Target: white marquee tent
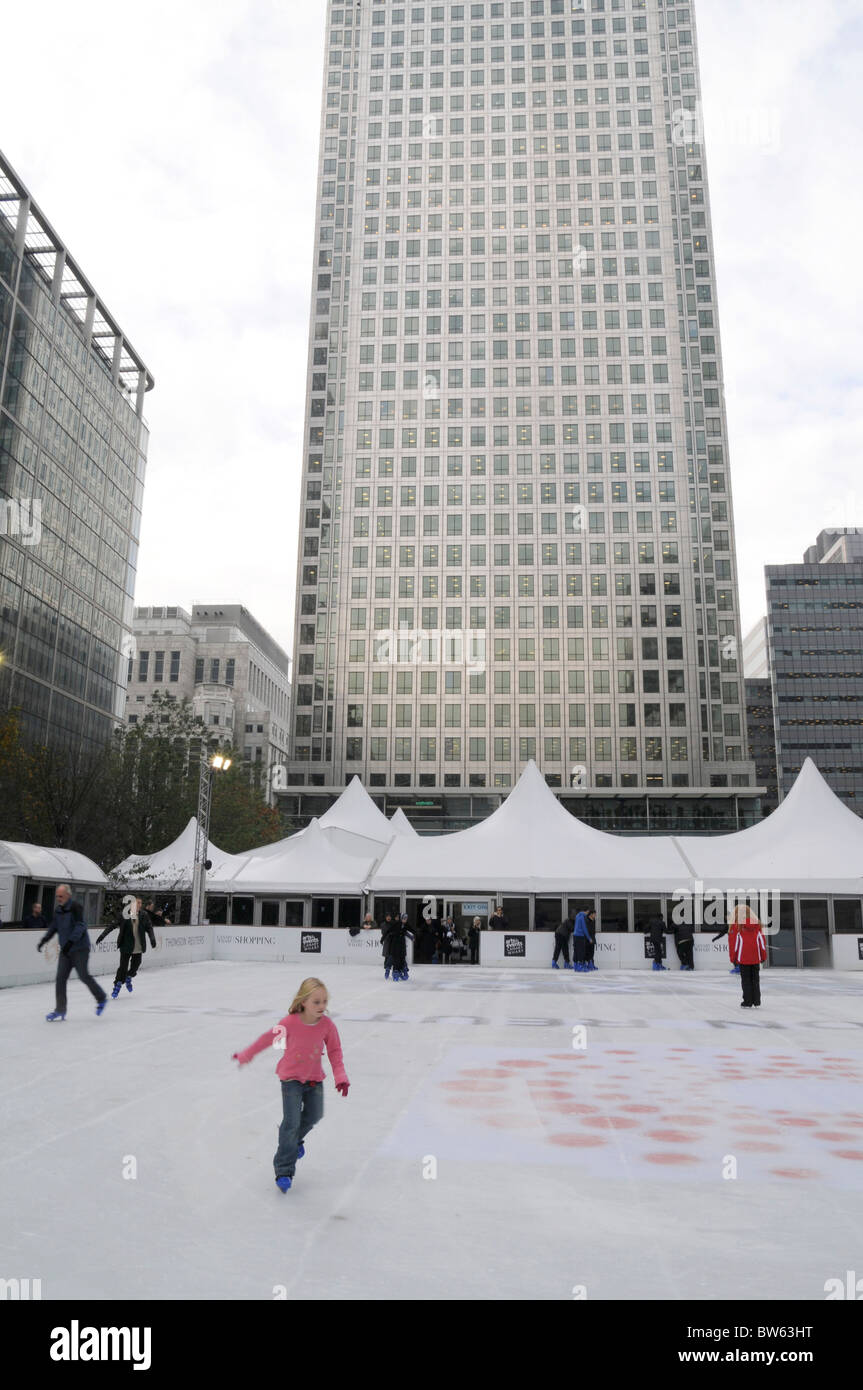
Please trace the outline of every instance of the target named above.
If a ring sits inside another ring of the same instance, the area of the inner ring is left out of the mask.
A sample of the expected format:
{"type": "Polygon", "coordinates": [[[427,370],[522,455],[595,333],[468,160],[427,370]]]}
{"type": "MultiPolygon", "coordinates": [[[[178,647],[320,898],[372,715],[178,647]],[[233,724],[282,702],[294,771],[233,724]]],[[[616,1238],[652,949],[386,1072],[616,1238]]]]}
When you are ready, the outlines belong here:
{"type": "Polygon", "coordinates": [[[498,809],[478,825],[454,833],[431,837],[400,837],[393,841],[373,877],[375,892],[412,891],[468,891],[487,889],[503,892],[628,891],[686,883],[690,874],[670,837],[622,837],[594,829],[573,817],[558,801],[534,762],[528,762],[515,788],[498,809]]]}
{"type": "MultiPolygon", "coordinates": [[[[112,871],[127,887],[153,892],[191,892],[197,822],[193,816],[177,838],[166,847],[149,855],[129,856],[112,871]]],[[[211,892],[224,892],[226,883],[246,860],[247,855],[231,855],[219,849],[212,841],[208,841],[206,857],[211,861],[212,867],[207,874],[207,890],[211,892]]]]}
{"type": "MultiPolygon", "coordinates": [[[[431,836],[418,835],[400,808],[389,822],[356,777],[321,819],[277,842],[241,855],[228,855],[209,844],[208,891],[217,893],[356,894],[369,885],[378,895],[407,892],[612,893],[691,891],[699,881],[706,890],[767,888],[787,892],[863,893],[863,821],[832,792],[812,761],[807,759],[790,793],[771,816],[752,826],[729,834],[709,836],[627,836],[593,829],[565,810],[532,760],[503,804],[483,822],[462,831],[431,836]]],[[[190,887],[196,822],[193,817],[175,843],[150,856],[130,857],[115,870],[121,875],[144,863],[148,876],[128,880],[131,886],[182,891],[190,887]]]]}
{"type": "Polygon", "coordinates": [[[230,882],[229,891],[233,894],[279,894],[293,893],[304,895],[324,893],[358,895],[369,880],[368,876],[384,846],[365,839],[366,853],[348,852],[334,844],[331,837],[316,818],[302,832],[279,843],[279,854],[249,854],[230,882]]]}

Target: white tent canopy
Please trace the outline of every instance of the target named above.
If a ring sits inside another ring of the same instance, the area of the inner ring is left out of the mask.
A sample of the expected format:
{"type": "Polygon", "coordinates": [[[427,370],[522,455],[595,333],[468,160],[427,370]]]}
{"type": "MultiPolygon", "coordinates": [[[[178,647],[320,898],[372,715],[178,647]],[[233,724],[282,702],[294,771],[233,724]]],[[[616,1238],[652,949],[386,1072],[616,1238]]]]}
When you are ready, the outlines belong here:
{"type": "MultiPolygon", "coordinates": [[[[549,787],[535,762],[528,762],[515,788],[498,809],[480,824],[455,833],[419,836],[400,807],[388,822],[356,776],[324,816],[280,841],[240,855],[228,855],[209,843],[208,891],[222,893],[358,894],[367,885],[379,894],[409,892],[607,893],[692,891],[699,882],[707,889],[863,894],[863,821],[835,795],[809,758],[790,792],[772,815],[744,830],[713,836],[629,836],[596,830],[569,814],[549,787]]],[[[175,842],[153,855],[127,858],[115,871],[131,885],[153,890],[190,890],[196,825],[193,817],[175,842]]],[[[96,866],[69,851],[53,851],[7,844],[0,846],[0,867],[3,854],[65,856],[60,872],[26,869],[33,876],[103,882],[96,866]],[[73,868],[73,859],[90,868],[73,868]]]]}
{"type": "Polygon", "coordinates": [[[99,885],[108,883],[105,874],[94,862],[82,854],[66,848],[50,848],[15,842],[0,841],[0,872],[8,873],[37,880],[99,885]]]}
{"type": "Polygon", "coordinates": [[[810,757],[806,759],[790,791],[771,815],[751,827],[726,835],[707,837],[676,837],[676,842],[694,877],[717,887],[740,887],[760,886],[793,892],[860,893],[863,889],[863,821],[833,792],[810,757]]]}
{"type": "Polygon", "coordinates": [[[280,854],[248,854],[243,865],[230,881],[230,892],[234,894],[340,894],[357,895],[369,881],[368,876],[383,847],[378,843],[366,840],[366,854],[348,853],[333,843],[331,836],[316,818],[303,832],[280,842],[280,854]]]}
{"type": "Polygon", "coordinates": [[[480,824],[458,832],[435,837],[397,838],[390,846],[373,878],[374,891],[470,891],[484,889],[513,892],[628,891],[687,883],[689,872],[671,837],[626,838],[599,831],[576,819],[559,803],[534,761],[528,762],[514,790],[497,810],[480,824]]]}
{"type": "Polygon", "coordinates": [[[354,776],[337,800],[320,819],[320,826],[324,829],[335,827],[346,830],[386,843],[393,838],[393,828],[382,811],[377,806],[357,776],[354,776]]]}
{"type": "MultiPolygon", "coordinates": [[[[177,838],[166,847],[149,855],[129,856],[112,871],[129,887],[158,892],[168,891],[191,892],[197,829],[197,819],[192,817],[177,838]]],[[[207,890],[211,892],[226,891],[225,884],[245,862],[247,855],[232,855],[220,849],[208,840],[206,857],[213,864],[207,875],[207,890]]]]}
{"type": "Polygon", "coordinates": [[[399,806],[390,818],[389,824],[397,834],[411,837],[415,837],[419,834],[409,821],[402,808],[399,806]]]}

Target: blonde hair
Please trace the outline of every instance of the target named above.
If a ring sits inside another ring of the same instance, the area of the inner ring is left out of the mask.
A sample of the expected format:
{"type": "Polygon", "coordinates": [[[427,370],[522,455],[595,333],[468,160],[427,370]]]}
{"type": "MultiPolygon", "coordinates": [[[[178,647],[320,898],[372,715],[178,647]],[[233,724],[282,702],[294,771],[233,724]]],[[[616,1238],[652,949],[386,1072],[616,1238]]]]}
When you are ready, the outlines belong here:
{"type": "Polygon", "coordinates": [[[742,903],[737,903],[733,909],[730,921],[730,925],[743,925],[748,924],[760,926],[761,924],[759,919],[746,902],[742,903]]]}
{"type": "Polygon", "coordinates": [[[315,977],[309,977],[302,982],[297,991],[288,1011],[289,1014],[302,1012],[305,1003],[311,995],[321,988],[327,996],[327,1002],[329,997],[326,987],[322,981],[315,977]]]}
{"type": "Polygon", "coordinates": [[[474,926],[481,926],[481,920],[479,916],[474,916],[472,924],[474,926]]]}

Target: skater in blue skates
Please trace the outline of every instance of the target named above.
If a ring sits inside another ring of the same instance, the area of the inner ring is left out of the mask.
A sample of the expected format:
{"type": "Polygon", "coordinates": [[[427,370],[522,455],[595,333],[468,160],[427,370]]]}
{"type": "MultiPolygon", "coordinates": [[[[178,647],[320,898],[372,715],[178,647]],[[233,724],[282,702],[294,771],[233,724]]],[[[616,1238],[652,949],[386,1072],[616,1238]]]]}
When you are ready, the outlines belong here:
{"type": "Polygon", "coordinates": [[[592,959],[593,949],[595,945],[594,935],[595,909],[578,911],[573,932],[574,970],[580,973],[588,973],[596,968],[592,959]]]}
{"type": "Polygon", "coordinates": [[[658,972],[664,971],[668,968],[663,964],[663,950],[665,933],[667,929],[665,920],[659,913],[655,913],[648,922],[648,931],[653,947],[653,971],[658,972]]]}
{"type": "Polygon", "coordinates": [[[392,962],[392,977],[394,981],[407,980],[409,976],[407,964],[407,937],[413,939],[414,933],[409,929],[407,914],[402,914],[400,918],[393,922],[389,937],[389,955],[392,962]]]}
{"type": "Polygon", "coordinates": [[[570,961],[569,942],[574,930],[574,921],[568,917],[555,928],[554,936],[555,940],[552,964],[552,968],[557,969],[561,968],[558,963],[561,953],[564,959],[564,969],[573,969],[570,961]]]}
{"type": "Polygon", "coordinates": [[[39,951],[56,933],[60,945],[55,986],[56,992],[55,1010],[46,1016],[47,1021],[65,1021],[67,1004],[67,983],[73,968],[97,1001],[96,1014],[101,1015],[107,1003],[107,996],[99,984],[89,973],[88,964],[91,945],[80,904],[72,898],[69,884],[60,884],[56,890],[54,914],[47,930],[36,946],[39,951]]]}
{"type": "Polygon", "coordinates": [[[150,915],[143,907],[141,898],[137,897],[132,905],[129,917],[124,915],[119,926],[109,924],[97,938],[97,944],[114,931],[118,931],[118,943],[120,959],[112,990],[112,1000],[117,998],[124,984],[130,994],[133,990],[132,980],[136,975],[147,947],[147,937],[154,950],[157,944],[150,915]]]}

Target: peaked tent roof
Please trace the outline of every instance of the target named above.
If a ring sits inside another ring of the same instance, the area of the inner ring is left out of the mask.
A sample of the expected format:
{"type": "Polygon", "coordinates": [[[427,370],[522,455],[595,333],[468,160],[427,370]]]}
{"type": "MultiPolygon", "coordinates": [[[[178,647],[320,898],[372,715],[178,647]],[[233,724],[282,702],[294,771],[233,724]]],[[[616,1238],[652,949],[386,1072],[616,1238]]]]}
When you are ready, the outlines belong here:
{"type": "Polygon", "coordinates": [[[863,820],[832,791],[811,758],[807,757],[788,795],[770,815],[754,825],[726,835],[705,837],[676,837],[676,842],[696,878],[742,888],[784,886],[786,891],[859,892],[863,889],[863,820]]]}
{"type": "Polygon", "coordinates": [[[390,818],[389,823],[392,828],[398,833],[409,837],[418,835],[418,833],[405,814],[402,808],[399,806],[390,818]]]}
{"type": "Polygon", "coordinates": [[[397,837],[390,846],[374,876],[374,888],[379,892],[401,888],[443,891],[509,890],[513,892],[572,891],[591,888],[601,891],[626,891],[663,883],[685,883],[689,876],[685,863],[670,837],[626,838],[597,830],[572,817],[551,791],[533,759],[526,766],[515,788],[498,809],[480,824],[455,833],[433,837],[397,837]]]}
{"type": "Polygon", "coordinates": [[[230,883],[232,893],[271,892],[281,894],[299,893],[306,894],[329,892],[358,895],[366,884],[372,867],[380,853],[381,845],[366,841],[368,848],[364,856],[348,853],[333,843],[332,837],[316,818],[302,832],[282,843],[282,852],[277,855],[248,855],[230,883]]]}
{"type": "Polygon", "coordinates": [[[393,831],[390,823],[371,797],[358,777],[354,776],[334,804],[320,818],[321,828],[336,827],[385,842],[392,839],[393,831]]]}
{"type": "MultiPolygon", "coordinates": [[[[131,885],[137,885],[155,890],[191,890],[191,885],[197,829],[197,818],[192,816],[179,835],[171,844],[149,855],[129,856],[115,867],[114,873],[131,885]]],[[[218,891],[246,859],[247,855],[232,855],[220,849],[208,840],[207,857],[213,865],[207,874],[207,891],[218,891]]]]}

